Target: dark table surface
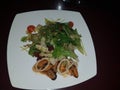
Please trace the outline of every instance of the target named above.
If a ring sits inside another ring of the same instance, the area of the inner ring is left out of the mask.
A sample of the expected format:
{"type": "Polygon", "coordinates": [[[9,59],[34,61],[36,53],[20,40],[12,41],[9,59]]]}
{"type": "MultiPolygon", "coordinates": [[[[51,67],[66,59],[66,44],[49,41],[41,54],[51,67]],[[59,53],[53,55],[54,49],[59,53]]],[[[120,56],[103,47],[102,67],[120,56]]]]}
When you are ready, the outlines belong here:
{"type": "Polygon", "coordinates": [[[29,1],[21,0],[16,0],[12,1],[6,1],[5,3],[1,3],[2,7],[1,5],[0,22],[1,27],[0,34],[0,90],[22,90],[11,86],[10,81],[8,74],[7,63],[7,42],[10,29],[13,20],[16,14],[18,13],[36,10],[49,10],[53,9],[57,10],[58,8],[58,4],[62,4],[62,10],[68,10],[77,11],[81,13],[87,24],[94,42],[95,49],[97,62],[97,75],[89,80],[74,86],[69,87],[61,89],[59,90],[116,90],[120,89],[119,85],[120,77],[120,70],[119,47],[119,41],[120,43],[119,36],[119,25],[119,12],[117,4],[110,0],[106,1],[96,0],[81,0],[81,2],[78,6],[78,4],[64,3],[60,0],[33,0],[29,1]]]}

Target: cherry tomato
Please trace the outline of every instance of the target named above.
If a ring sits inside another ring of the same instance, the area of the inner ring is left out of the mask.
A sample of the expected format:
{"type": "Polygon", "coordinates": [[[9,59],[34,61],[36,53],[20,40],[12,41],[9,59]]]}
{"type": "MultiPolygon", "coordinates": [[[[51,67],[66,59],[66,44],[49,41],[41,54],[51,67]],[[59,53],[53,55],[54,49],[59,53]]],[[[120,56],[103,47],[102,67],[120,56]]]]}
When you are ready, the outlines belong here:
{"type": "Polygon", "coordinates": [[[35,31],[35,26],[33,25],[29,25],[27,28],[27,32],[29,33],[33,33],[31,32],[35,31]]]}
{"type": "Polygon", "coordinates": [[[72,28],[74,24],[72,21],[69,21],[68,24],[70,28],[72,28]]]}

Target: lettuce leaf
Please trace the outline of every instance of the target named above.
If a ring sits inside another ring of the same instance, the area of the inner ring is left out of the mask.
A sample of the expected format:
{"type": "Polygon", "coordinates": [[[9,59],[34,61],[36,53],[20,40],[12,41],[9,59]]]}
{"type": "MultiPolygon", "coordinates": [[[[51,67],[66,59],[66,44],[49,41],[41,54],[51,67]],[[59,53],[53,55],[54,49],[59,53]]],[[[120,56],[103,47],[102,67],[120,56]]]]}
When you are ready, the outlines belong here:
{"type": "Polygon", "coordinates": [[[67,57],[69,56],[74,58],[75,60],[77,57],[77,55],[73,52],[75,51],[68,50],[62,47],[58,46],[54,49],[54,50],[52,54],[54,58],[58,58],[67,57]]]}

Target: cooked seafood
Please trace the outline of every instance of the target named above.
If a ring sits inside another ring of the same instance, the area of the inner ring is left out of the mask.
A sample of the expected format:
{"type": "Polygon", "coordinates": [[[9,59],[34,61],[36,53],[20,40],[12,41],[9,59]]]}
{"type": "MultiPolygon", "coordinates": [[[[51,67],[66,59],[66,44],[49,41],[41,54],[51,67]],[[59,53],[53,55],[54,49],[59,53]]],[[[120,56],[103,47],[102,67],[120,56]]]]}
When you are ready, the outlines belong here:
{"type": "Polygon", "coordinates": [[[55,80],[57,78],[56,71],[55,73],[53,69],[49,69],[48,71],[42,72],[50,78],[50,79],[55,80]]]}
{"type": "Polygon", "coordinates": [[[53,70],[53,66],[50,62],[48,58],[44,58],[42,59],[37,61],[33,67],[33,71],[36,72],[41,73],[46,75],[53,80],[55,80],[57,76],[55,71],[53,70]]]}
{"type": "Polygon", "coordinates": [[[77,79],[79,75],[78,74],[77,66],[74,64],[73,65],[72,64],[70,68],[69,66],[69,71],[70,75],[76,77],[77,79]]]}
{"type": "Polygon", "coordinates": [[[58,73],[64,76],[68,74],[68,67],[69,63],[68,59],[65,59],[61,60],[57,67],[57,69],[58,73]]]}
{"type": "Polygon", "coordinates": [[[48,58],[41,58],[43,59],[39,60],[38,61],[35,65],[36,71],[46,71],[50,69],[51,69],[52,65],[49,60],[48,58]]]}
{"type": "Polygon", "coordinates": [[[55,61],[57,62],[53,64],[51,63],[49,58],[43,58],[39,60],[38,60],[33,67],[33,71],[36,72],[41,73],[48,76],[50,79],[55,80],[57,77],[57,73],[65,77],[65,76],[69,75],[73,76],[77,78],[78,77],[78,73],[77,66],[73,60],[69,59],[64,59],[57,61],[55,61]]]}

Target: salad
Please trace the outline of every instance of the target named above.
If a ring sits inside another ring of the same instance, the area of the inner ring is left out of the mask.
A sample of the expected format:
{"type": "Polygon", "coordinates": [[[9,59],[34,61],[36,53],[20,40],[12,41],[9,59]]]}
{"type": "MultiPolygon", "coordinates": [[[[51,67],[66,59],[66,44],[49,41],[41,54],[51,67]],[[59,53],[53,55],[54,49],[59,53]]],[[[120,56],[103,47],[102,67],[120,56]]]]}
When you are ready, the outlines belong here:
{"type": "Polygon", "coordinates": [[[33,57],[36,57],[36,63],[33,65],[32,70],[37,73],[40,73],[47,76],[52,80],[54,80],[57,78],[57,74],[59,74],[63,76],[63,77],[70,76],[77,78],[79,77],[78,68],[78,61],[79,63],[78,57],[74,51],[76,49],[77,49],[82,53],[80,54],[86,55],[86,54],[82,41],[81,37],[82,37],[79,33],[78,35],[77,29],[73,29],[74,24],[72,21],[64,22],[60,21],[59,19],[54,21],[55,20],[50,20],[46,18],[45,19],[45,25],[38,24],[37,26],[33,25],[28,25],[26,29],[26,36],[23,36],[21,39],[22,42],[26,44],[22,46],[22,49],[27,51],[28,54],[33,57]]]}

